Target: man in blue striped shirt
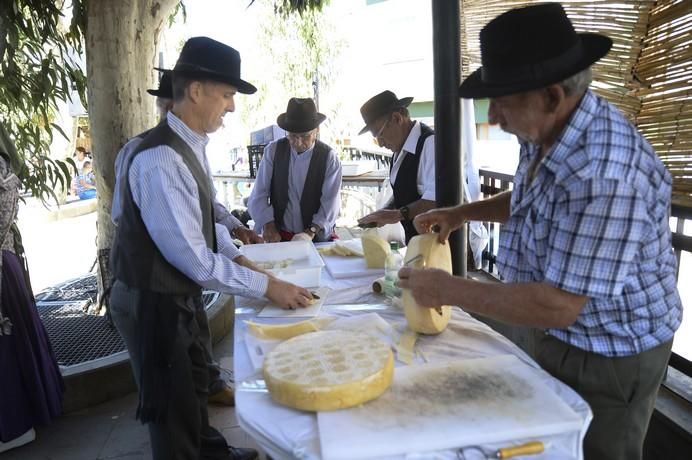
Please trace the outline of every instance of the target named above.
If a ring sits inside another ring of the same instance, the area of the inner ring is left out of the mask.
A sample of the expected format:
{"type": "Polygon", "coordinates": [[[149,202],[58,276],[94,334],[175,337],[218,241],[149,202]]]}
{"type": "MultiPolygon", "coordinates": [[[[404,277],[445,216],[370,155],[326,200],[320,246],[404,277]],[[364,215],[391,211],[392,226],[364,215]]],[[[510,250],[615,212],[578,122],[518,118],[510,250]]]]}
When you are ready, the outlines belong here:
{"type": "Polygon", "coordinates": [[[410,288],[421,306],[451,304],[500,321],[539,328],[537,339],[537,360],[549,372],[572,387],[590,404],[594,417],[584,441],[585,458],[641,459],[644,437],[670,353],[673,336],[681,321],[682,307],[676,285],[676,264],[668,221],[671,196],[671,177],[649,144],[614,106],[590,92],[591,64],[609,52],[612,41],[603,35],[576,33],[560,4],[546,4],[508,11],[490,22],[481,32],[483,67],[468,77],[460,87],[461,97],[490,97],[489,120],[521,139],[521,155],[512,190],[483,201],[429,212],[415,219],[420,232],[439,226],[441,241],[468,219],[503,222],[497,265],[506,283],[494,285],[454,277],[441,271],[401,269],[402,287],[410,288]]]}
{"type": "Polygon", "coordinates": [[[224,115],[235,110],[234,97],[237,92],[252,94],[256,88],[240,78],[240,55],[234,48],[205,37],[196,37],[186,41],[173,71],[174,104],[166,119],[146,136],[124,165],[120,215],[111,257],[115,281],[111,293],[111,312],[116,326],[126,342],[139,390],[138,419],[148,424],[154,460],[192,460],[214,458],[249,460],[258,457],[255,450],[228,447],[221,433],[209,426],[207,413],[208,371],[203,329],[207,320],[201,298],[202,288],[253,297],[265,296],[278,305],[286,307],[305,307],[313,297],[308,290],[269,276],[239,254],[226,229],[215,221],[214,192],[205,152],[209,134],[221,126],[224,115]]]}

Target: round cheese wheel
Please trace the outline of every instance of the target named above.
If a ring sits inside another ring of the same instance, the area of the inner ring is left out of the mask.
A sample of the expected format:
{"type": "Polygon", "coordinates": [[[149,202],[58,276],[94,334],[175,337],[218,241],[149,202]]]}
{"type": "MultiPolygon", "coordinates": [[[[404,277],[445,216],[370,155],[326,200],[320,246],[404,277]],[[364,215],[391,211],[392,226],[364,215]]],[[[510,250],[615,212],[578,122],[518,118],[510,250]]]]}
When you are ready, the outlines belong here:
{"type": "Polygon", "coordinates": [[[392,384],[394,363],[393,354],[389,346],[380,340],[361,332],[332,330],[310,333],[295,337],[280,344],[265,357],[263,369],[264,378],[271,397],[279,403],[297,409],[309,411],[326,411],[352,407],[377,398],[392,384]]]}
{"type": "MultiPolygon", "coordinates": [[[[405,258],[404,265],[416,268],[436,268],[452,273],[451,253],[448,244],[440,244],[438,240],[438,234],[430,233],[415,236],[409,241],[405,258]]],[[[440,306],[436,308],[428,308],[419,306],[409,289],[402,289],[402,304],[409,328],[413,331],[424,334],[432,335],[441,333],[447,326],[451,316],[451,306],[440,306]]]]}

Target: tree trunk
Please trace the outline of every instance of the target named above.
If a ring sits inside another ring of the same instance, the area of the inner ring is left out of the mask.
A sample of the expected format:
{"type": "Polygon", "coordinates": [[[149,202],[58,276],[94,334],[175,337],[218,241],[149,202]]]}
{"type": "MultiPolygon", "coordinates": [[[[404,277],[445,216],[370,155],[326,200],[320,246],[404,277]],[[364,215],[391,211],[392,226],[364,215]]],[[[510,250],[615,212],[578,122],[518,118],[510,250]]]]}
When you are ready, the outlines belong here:
{"type": "Polygon", "coordinates": [[[114,181],[114,163],[116,155],[128,138],[153,126],[155,122],[155,111],[153,99],[145,90],[154,86],[154,71],[157,43],[164,23],[178,0],[87,0],[87,29],[85,41],[87,72],[88,108],[98,197],[97,216],[98,233],[97,242],[100,273],[99,280],[100,293],[109,287],[108,256],[115,230],[110,218],[114,181]]]}

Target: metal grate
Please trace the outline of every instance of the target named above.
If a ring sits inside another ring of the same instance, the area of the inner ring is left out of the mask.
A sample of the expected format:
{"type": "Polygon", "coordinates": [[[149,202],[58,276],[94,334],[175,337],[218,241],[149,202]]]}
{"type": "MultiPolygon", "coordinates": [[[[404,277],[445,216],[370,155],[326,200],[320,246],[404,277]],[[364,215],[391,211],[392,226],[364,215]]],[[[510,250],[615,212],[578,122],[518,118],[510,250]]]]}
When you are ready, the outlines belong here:
{"type": "Polygon", "coordinates": [[[36,295],[36,301],[76,301],[89,300],[93,303],[96,302],[98,291],[98,284],[96,274],[89,274],[82,277],[64,282],[55,286],[48,288],[36,295]]]}
{"type": "MultiPolygon", "coordinates": [[[[106,317],[87,313],[88,304],[96,302],[98,290],[96,274],[89,274],[77,279],[68,281],[45,290],[36,295],[36,303],[39,314],[45,326],[59,365],[65,367],[73,366],[100,359],[125,351],[126,347],[116,328],[111,325],[106,317]]],[[[202,299],[207,310],[218,299],[220,294],[214,291],[204,291],[202,299]]]]}
{"type": "Polygon", "coordinates": [[[103,358],[126,350],[125,345],[115,327],[111,326],[106,317],[84,313],[84,301],[78,302],[37,302],[37,308],[48,333],[59,365],[67,367],[103,358]]]}

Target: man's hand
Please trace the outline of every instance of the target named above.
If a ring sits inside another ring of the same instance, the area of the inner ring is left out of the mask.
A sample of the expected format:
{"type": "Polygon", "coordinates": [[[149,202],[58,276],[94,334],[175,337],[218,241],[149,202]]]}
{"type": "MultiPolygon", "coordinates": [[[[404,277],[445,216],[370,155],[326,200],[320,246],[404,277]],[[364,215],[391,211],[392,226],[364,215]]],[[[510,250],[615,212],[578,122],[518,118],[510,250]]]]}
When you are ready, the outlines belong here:
{"type": "Polygon", "coordinates": [[[273,221],[265,224],[263,229],[262,236],[265,242],[271,243],[274,242],[281,242],[281,236],[274,222],[273,221]]]}
{"type": "Polygon", "coordinates": [[[304,232],[298,233],[292,237],[291,241],[313,241],[315,234],[308,231],[304,232]]]}
{"type": "Polygon", "coordinates": [[[435,308],[449,303],[444,300],[444,294],[448,288],[444,287],[454,278],[444,270],[428,268],[418,269],[405,267],[398,271],[399,280],[396,285],[403,289],[410,289],[414,298],[419,305],[424,307],[435,308]]]}
{"type": "Polygon", "coordinates": [[[275,277],[273,274],[266,270],[259,267],[253,262],[249,259],[243,255],[240,255],[233,259],[234,262],[247,268],[254,271],[265,274],[271,278],[275,277]]]}
{"type": "Polygon", "coordinates": [[[447,208],[440,208],[431,210],[416,216],[413,222],[418,233],[422,234],[431,232],[435,226],[439,234],[439,242],[445,244],[451,232],[460,227],[465,221],[458,207],[451,207],[447,208]]]}
{"type": "Polygon", "coordinates": [[[234,229],[231,233],[233,237],[243,242],[243,244],[254,244],[263,243],[264,239],[255,232],[243,226],[239,226],[234,229]]]}
{"type": "Polygon", "coordinates": [[[387,224],[394,224],[400,222],[402,218],[401,213],[398,209],[381,209],[367,215],[358,220],[358,223],[361,224],[376,223],[377,227],[381,227],[387,224]]]}
{"type": "Polygon", "coordinates": [[[306,289],[278,279],[270,277],[265,295],[273,304],[285,309],[304,308],[308,306],[313,298],[312,294],[306,289]]]}

